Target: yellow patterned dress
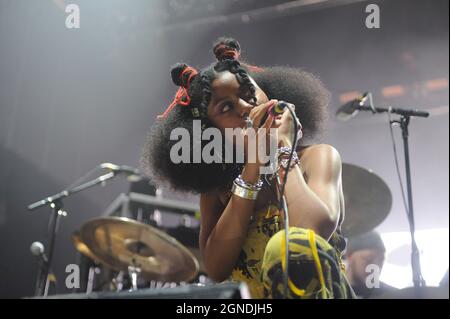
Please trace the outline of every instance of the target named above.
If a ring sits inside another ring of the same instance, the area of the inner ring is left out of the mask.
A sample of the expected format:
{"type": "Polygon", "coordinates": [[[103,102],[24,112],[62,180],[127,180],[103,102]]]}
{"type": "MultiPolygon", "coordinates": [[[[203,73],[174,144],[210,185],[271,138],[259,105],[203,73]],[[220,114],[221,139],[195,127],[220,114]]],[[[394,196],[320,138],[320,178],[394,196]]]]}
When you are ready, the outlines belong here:
{"type": "MultiPolygon", "coordinates": [[[[341,259],[342,252],[345,247],[345,240],[336,231],[328,242],[311,230],[295,227],[291,227],[289,231],[289,267],[288,298],[312,299],[341,298],[355,298],[354,293],[346,279],[341,259]]],[[[281,223],[280,213],[275,205],[270,205],[265,209],[257,212],[253,217],[250,223],[246,240],[243,245],[237,262],[230,277],[231,281],[246,282],[253,298],[285,298],[283,274],[285,267],[285,233],[281,223]]]]}

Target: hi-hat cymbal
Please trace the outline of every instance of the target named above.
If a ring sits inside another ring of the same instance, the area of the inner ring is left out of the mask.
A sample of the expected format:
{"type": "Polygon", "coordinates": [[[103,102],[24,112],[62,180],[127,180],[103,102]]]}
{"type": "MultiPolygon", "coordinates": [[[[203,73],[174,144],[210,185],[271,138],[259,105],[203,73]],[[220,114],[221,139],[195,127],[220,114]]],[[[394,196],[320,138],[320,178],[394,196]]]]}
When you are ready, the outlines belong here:
{"type": "Polygon", "coordinates": [[[114,269],[120,271],[128,271],[130,266],[139,267],[144,278],[164,282],[172,282],[189,281],[197,275],[199,268],[198,262],[191,252],[174,238],[151,226],[123,217],[105,217],[92,220],[82,226],[80,232],[82,240],[97,259],[114,269]]]}
{"type": "Polygon", "coordinates": [[[378,176],[371,171],[352,164],[344,163],[342,169],[342,174],[343,188],[345,203],[345,218],[341,228],[344,236],[349,237],[356,236],[367,232],[373,229],[377,226],[386,218],[390,211],[392,204],[392,195],[390,190],[386,183],[378,176]]]}

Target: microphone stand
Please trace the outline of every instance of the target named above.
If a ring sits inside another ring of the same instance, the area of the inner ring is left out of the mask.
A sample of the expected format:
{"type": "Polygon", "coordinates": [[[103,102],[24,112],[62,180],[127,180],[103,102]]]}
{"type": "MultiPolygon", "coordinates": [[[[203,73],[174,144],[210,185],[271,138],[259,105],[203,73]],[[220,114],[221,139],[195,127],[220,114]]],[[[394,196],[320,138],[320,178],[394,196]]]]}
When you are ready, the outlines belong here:
{"type": "Polygon", "coordinates": [[[53,257],[55,241],[61,215],[64,217],[68,214],[63,208],[63,204],[62,199],[99,184],[102,184],[108,180],[113,178],[117,175],[115,171],[112,171],[97,178],[67,190],[64,190],[54,195],[45,198],[29,205],[27,208],[31,211],[48,204],[51,208],[51,214],[49,219],[48,232],[48,244],[49,250],[47,262],[42,262],[41,264],[36,286],[35,296],[42,296],[46,297],[48,292],[48,280],[47,280],[53,257]]]}
{"type": "Polygon", "coordinates": [[[429,116],[429,112],[417,110],[387,107],[373,107],[372,94],[368,92],[367,97],[355,100],[353,106],[354,110],[351,116],[355,116],[358,111],[370,111],[374,114],[379,113],[391,113],[400,115],[400,120],[390,120],[390,125],[396,123],[400,124],[404,149],[405,167],[406,174],[407,194],[408,203],[407,214],[411,239],[411,262],[413,281],[417,296],[419,292],[419,288],[425,286],[425,282],[422,276],[419,251],[415,239],[415,226],[413,202],[410,162],[409,145],[409,132],[408,128],[411,117],[422,117],[426,118],[429,116]],[[363,104],[368,97],[370,106],[364,106],[363,104]]]}
{"type": "Polygon", "coordinates": [[[35,291],[34,295],[37,296],[41,296],[42,294],[42,282],[43,274],[45,270],[46,266],[46,261],[42,255],[41,255],[37,257],[39,257],[38,265],[38,269],[36,279],[35,287],[35,291]]]}
{"type": "Polygon", "coordinates": [[[415,225],[413,203],[412,187],[410,166],[409,145],[408,139],[409,135],[408,127],[410,122],[410,115],[401,115],[400,121],[391,121],[391,124],[398,122],[402,130],[402,136],[404,147],[405,168],[406,172],[406,177],[408,204],[408,219],[411,237],[411,260],[413,279],[413,283],[416,290],[417,291],[419,287],[425,286],[425,282],[421,274],[420,255],[415,239],[415,225]]]}

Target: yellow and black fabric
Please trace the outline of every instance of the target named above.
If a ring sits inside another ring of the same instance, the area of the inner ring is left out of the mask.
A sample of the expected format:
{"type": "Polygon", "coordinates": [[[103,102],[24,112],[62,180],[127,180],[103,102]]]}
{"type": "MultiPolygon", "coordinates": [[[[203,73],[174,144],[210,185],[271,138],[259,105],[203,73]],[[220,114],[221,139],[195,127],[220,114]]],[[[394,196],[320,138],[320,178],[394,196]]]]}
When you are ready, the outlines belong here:
{"type": "MultiPolygon", "coordinates": [[[[329,242],[317,235],[311,230],[291,226],[289,230],[289,286],[287,298],[314,299],[341,298],[356,298],[346,279],[341,257],[343,251],[345,247],[345,240],[336,231],[329,242]]],[[[285,298],[284,293],[283,275],[286,263],[285,258],[285,233],[281,223],[281,217],[279,211],[275,205],[270,205],[269,207],[256,213],[249,226],[247,238],[243,245],[236,265],[232,272],[230,280],[244,282],[248,285],[252,298],[285,298]]]]}

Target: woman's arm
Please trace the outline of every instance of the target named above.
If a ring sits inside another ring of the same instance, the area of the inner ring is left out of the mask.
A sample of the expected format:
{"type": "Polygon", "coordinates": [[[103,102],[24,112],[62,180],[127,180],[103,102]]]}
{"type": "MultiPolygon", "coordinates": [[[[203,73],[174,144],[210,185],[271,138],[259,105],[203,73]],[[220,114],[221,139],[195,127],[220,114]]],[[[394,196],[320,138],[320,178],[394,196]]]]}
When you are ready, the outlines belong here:
{"type": "MultiPolygon", "coordinates": [[[[221,204],[218,193],[202,194],[200,202],[201,218],[200,241],[199,245],[204,259],[204,263],[209,276],[216,281],[223,281],[229,276],[238,258],[243,244],[247,236],[248,226],[255,207],[255,200],[243,198],[233,194],[225,207],[221,204]]],[[[254,184],[259,181],[261,163],[258,155],[256,155],[256,161],[252,163],[246,163],[241,174],[242,179],[247,183],[254,184]]],[[[244,148],[245,154],[245,158],[248,159],[249,151],[257,151],[261,145],[258,144],[260,134],[265,134],[267,139],[269,132],[269,128],[274,124],[274,117],[268,116],[261,127],[263,130],[258,130],[255,136],[256,146],[255,150],[248,149],[253,146],[246,140],[244,148]]],[[[248,116],[252,119],[255,128],[260,127],[259,125],[267,111],[276,101],[275,99],[252,108],[248,116]]]]}
{"type": "MultiPolygon", "coordinates": [[[[336,149],[329,145],[320,144],[312,146],[305,150],[301,158],[302,165],[297,165],[292,168],[289,173],[285,190],[285,194],[289,213],[290,226],[300,227],[312,229],[323,238],[329,239],[332,234],[335,230],[338,223],[341,211],[340,207],[341,187],[341,162],[339,154],[336,149]],[[305,180],[304,173],[306,172],[307,180],[305,180]]],[[[280,178],[283,182],[284,174],[284,169],[280,169],[280,178]]],[[[283,141],[283,145],[290,144],[286,141],[283,141]]]]}
{"type": "MultiPolygon", "coordinates": [[[[254,209],[255,201],[239,197],[233,194],[225,208],[220,201],[219,192],[202,194],[200,200],[201,222],[199,245],[201,250],[208,276],[214,280],[219,282],[224,280],[230,275],[238,257],[247,234],[247,230],[250,219],[254,209]]],[[[247,164],[242,173],[243,179],[250,182],[254,182],[258,180],[259,176],[259,166],[247,164]]]]}

